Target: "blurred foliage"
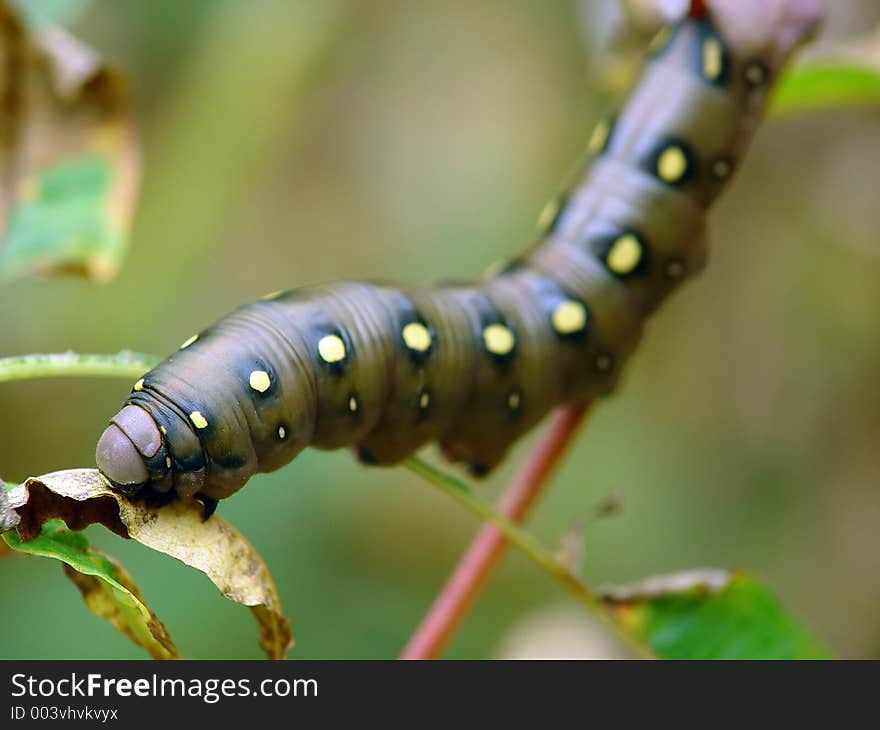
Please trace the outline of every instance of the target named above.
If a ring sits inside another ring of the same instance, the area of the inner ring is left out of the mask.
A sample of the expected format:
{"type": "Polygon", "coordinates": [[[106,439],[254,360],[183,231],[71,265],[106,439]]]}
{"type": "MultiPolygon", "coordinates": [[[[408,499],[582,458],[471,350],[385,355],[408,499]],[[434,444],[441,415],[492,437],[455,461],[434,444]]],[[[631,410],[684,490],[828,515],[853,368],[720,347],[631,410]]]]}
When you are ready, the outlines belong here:
{"type": "Polygon", "coordinates": [[[880,104],[880,23],[875,23],[872,30],[865,34],[843,40],[827,39],[816,44],[806,52],[805,57],[783,77],[775,95],[773,107],[774,111],[783,113],[812,111],[824,109],[842,109],[880,104]]]}
{"type": "MultiPolygon", "coordinates": [[[[0,243],[0,277],[36,272],[77,272],[104,281],[116,273],[122,259],[139,180],[139,157],[122,75],[104,64],[93,51],[56,26],[30,27],[5,1],[0,3],[0,42],[6,63],[3,79],[3,138],[0,147],[0,224],[5,232],[0,243]]],[[[76,3],[29,3],[33,23],[47,23],[73,13],[76,3]]]]}
{"type": "MultiPolygon", "coordinates": [[[[71,29],[128,72],[145,146],[145,179],[129,260],[116,281],[97,290],[77,281],[21,280],[0,289],[0,355],[56,350],[165,352],[218,315],[267,291],[337,278],[425,281],[473,275],[530,239],[535,213],[558,186],[608,100],[594,94],[603,50],[584,43],[577,17],[589,26],[596,4],[526,0],[410,4],[401,0],[352,4],[346,13],[331,3],[218,0],[188,3],[97,0],[76,20],[71,29]]],[[[624,509],[612,520],[591,521],[586,537],[585,570],[589,582],[619,581],[704,563],[741,566],[779,590],[783,601],[838,656],[878,656],[880,472],[875,446],[880,431],[878,261],[874,181],[880,161],[880,123],[875,109],[826,110],[825,114],[774,119],[762,130],[733,188],[713,214],[713,255],[708,270],[656,316],[617,396],[603,404],[559,473],[532,526],[551,542],[610,491],[624,494],[624,509]]],[[[259,477],[220,509],[262,552],[298,625],[297,657],[391,657],[399,651],[473,531],[471,519],[402,470],[367,470],[343,453],[308,452],[279,473],[259,477]]],[[[129,387],[105,382],[42,381],[5,384],[0,393],[0,465],[9,479],[92,461],[95,440],[129,387]]],[[[120,557],[174,630],[183,655],[253,658],[252,626],[183,566],[91,527],[88,539],[120,557]]],[[[93,622],[47,561],[8,560],[3,579],[32,605],[51,605],[66,621],[53,622],[4,600],[0,618],[18,629],[3,636],[3,657],[107,656],[138,657],[138,648],[93,622]]],[[[490,656],[529,614],[558,599],[558,588],[512,553],[461,631],[450,657],[490,656]]],[[[840,38],[880,21],[880,8],[867,0],[834,3],[827,33],[840,38]]],[[[490,497],[530,444],[526,441],[484,488],[490,497]]]]}
{"type": "Polygon", "coordinates": [[[51,25],[64,25],[68,23],[87,7],[89,0],[13,0],[9,3],[30,25],[38,28],[51,25]]]}
{"type": "MultiPolygon", "coordinates": [[[[648,643],[658,657],[668,659],[820,659],[829,657],[806,632],[788,617],[767,589],[748,576],[737,574],[720,576],[719,585],[707,585],[699,579],[693,585],[676,586],[652,595],[633,594],[610,601],[614,616],[627,630],[648,643]]],[[[654,584],[662,581],[663,577],[653,579],[654,584]]]]}
{"type": "Polygon", "coordinates": [[[863,107],[869,103],[880,104],[880,68],[876,69],[854,66],[846,63],[826,64],[816,63],[800,67],[785,75],[774,97],[774,111],[781,113],[810,111],[822,108],[838,109],[847,106],[863,107]]]}

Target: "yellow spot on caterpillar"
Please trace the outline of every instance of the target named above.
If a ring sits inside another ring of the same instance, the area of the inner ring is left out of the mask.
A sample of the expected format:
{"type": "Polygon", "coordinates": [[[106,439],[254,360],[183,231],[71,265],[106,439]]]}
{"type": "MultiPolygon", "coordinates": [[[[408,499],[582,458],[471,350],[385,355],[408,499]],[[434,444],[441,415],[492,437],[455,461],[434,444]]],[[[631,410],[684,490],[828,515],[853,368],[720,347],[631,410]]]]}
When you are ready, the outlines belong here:
{"type": "Polygon", "coordinates": [[[252,389],[260,393],[263,393],[267,391],[271,385],[271,381],[268,372],[261,370],[255,370],[250,373],[249,380],[249,384],[252,389]]]}
{"type": "Polygon", "coordinates": [[[688,170],[688,159],[683,149],[679,145],[672,144],[665,148],[660,154],[657,159],[656,166],[656,172],[660,179],[668,183],[675,183],[680,181],[686,174],[688,170]]]}
{"type": "Polygon", "coordinates": [[[283,440],[284,439],[285,439],[287,434],[286,430],[283,426],[279,426],[278,429],[277,433],[279,438],[283,440]]]}
{"type": "Polygon", "coordinates": [[[283,290],[277,290],[272,292],[271,292],[260,297],[259,301],[270,301],[278,298],[280,295],[284,293],[283,290]]]}
{"type": "Polygon", "coordinates": [[[159,429],[162,434],[162,435],[167,436],[168,430],[167,432],[167,428],[163,425],[161,425],[160,424],[159,429]]]}
{"type": "Polygon", "coordinates": [[[420,395],[419,400],[419,407],[424,410],[429,406],[430,402],[430,395],[427,391],[423,391],[420,395]]]}
{"type": "Polygon", "coordinates": [[[566,300],[559,303],[551,314],[551,323],[553,328],[557,333],[562,335],[573,334],[582,331],[586,325],[588,315],[585,307],[580,302],[573,300],[566,300]]]}
{"type": "Polygon", "coordinates": [[[521,403],[521,396],[519,392],[513,391],[508,395],[507,402],[508,408],[512,411],[518,410],[521,403]]]}
{"type": "Polygon", "coordinates": [[[431,347],[432,339],[430,332],[425,325],[419,322],[410,322],[403,327],[402,332],[402,338],[407,348],[414,351],[421,352],[426,352],[431,347]]]}
{"type": "Polygon", "coordinates": [[[592,132],[588,142],[588,152],[592,154],[597,154],[603,150],[609,138],[611,126],[609,120],[606,119],[599,122],[592,132]]]}
{"type": "Polygon", "coordinates": [[[550,228],[561,209],[562,201],[558,198],[548,202],[543,208],[539,216],[537,223],[537,229],[542,232],[550,228]]]}
{"type": "Polygon", "coordinates": [[[189,338],[181,345],[179,349],[181,350],[185,349],[191,345],[199,339],[199,334],[195,334],[189,338]]]}
{"type": "Polygon", "coordinates": [[[509,354],[513,349],[515,345],[515,337],[512,331],[507,326],[498,323],[494,323],[485,327],[482,333],[482,337],[486,350],[492,354],[502,356],[509,354]]]}
{"type": "Polygon", "coordinates": [[[746,66],[744,70],[745,79],[750,85],[755,86],[763,84],[766,79],[766,71],[760,63],[755,62],[746,66]]]}
{"type": "Polygon", "coordinates": [[[606,264],[613,273],[620,275],[626,275],[632,272],[639,264],[642,258],[642,244],[633,233],[625,233],[614,241],[606,257],[606,264]]]}
{"type": "Polygon", "coordinates": [[[667,25],[662,27],[654,36],[650,42],[648,47],[651,54],[659,53],[666,45],[671,35],[672,30],[670,26],[667,25]]]}
{"type": "Polygon", "coordinates": [[[133,387],[133,391],[137,392],[141,392],[143,389],[145,380],[142,378],[135,383],[133,387]]]}
{"type": "Polygon", "coordinates": [[[331,334],[322,337],[318,344],[318,353],[322,360],[327,363],[335,363],[344,360],[346,356],[346,349],[344,341],[337,335],[331,334]]]}
{"type": "Polygon", "coordinates": [[[358,410],[358,402],[355,396],[351,396],[349,399],[348,404],[349,411],[353,413],[358,410]]]}
{"type": "Polygon", "coordinates": [[[201,412],[197,411],[189,413],[189,417],[194,426],[199,429],[203,429],[208,426],[208,422],[201,412]]]}
{"type": "Polygon", "coordinates": [[[710,81],[717,81],[722,75],[724,71],[724,66],[723,47],[717,38],[713,37],[708,37],[704,39],[702,47],[702,69],[704,77],[710,81]]]}
{"type": "Polygon", "coordinates": [[[165,463],[167,469],[170,469],[172,466],[172,461],[170,456],[166,456],[165,463]]]}

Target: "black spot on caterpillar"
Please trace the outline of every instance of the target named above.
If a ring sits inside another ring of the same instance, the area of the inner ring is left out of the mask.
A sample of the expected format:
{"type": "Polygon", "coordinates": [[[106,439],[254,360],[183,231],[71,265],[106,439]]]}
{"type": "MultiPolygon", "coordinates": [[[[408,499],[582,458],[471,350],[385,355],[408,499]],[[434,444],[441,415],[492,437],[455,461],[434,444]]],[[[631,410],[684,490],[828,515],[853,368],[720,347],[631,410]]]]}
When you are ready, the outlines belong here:
{"type": "Polygon", "coordinates": [[[796,43],[811,30],[819,17],[814,0],[709,0],[697,3],[648,62],[638,83],[619,112],[597,126],[590,139],[591,163],[582,179],[548,208],[540,241],[498,274],[471,284],[405,290],[350,281],[278,294],[244,306],[184,343],[181,348],[136,383],[123,409],[114,417],[98,443],[96,457],[100,470],[116,488],[132,495],[159,500],[198,495],[208,513],[256,473],[276,470],[308,446],[326,449],[353,446],[366,464],[394,464],[433,439],[480,476],[498,464],[511,444],[557,404],[588,401],[612,390],[640,337],[646,319],[673,290],[704,266],[706,211],[742,157],[773,82],[796,43]]]}

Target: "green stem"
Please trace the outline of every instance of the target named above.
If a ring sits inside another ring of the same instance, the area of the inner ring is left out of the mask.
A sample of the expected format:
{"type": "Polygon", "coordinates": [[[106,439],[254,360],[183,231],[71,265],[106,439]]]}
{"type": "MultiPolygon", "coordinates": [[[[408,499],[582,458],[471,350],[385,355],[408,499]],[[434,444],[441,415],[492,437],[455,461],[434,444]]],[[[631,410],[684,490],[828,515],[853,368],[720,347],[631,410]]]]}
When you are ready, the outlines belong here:
{"type": "Polygon", "coordinates": [[[6,382],[54,377],[85,377],[89,376],[106,377],[136,378],[153,368],[160,360],[154,356],[127,351],[122,351],[114,355],[82,354],[71,352],[51,354],[35,354],[4,358],[0,358],[0,382],[6,382]]]}
{"type": "Polygon", "coordinates": [[[416,457],[408,457],[403,464],[412,471],[434,485],[481,519],[492,524],[523,554],[560,584],[603,623],[636,656],[644,658],[655,658],[645,645],[623,629],[612,617],[601,601],[583,581],[530,533],[496,512],[465,483],[446,474],[416,457]]]}

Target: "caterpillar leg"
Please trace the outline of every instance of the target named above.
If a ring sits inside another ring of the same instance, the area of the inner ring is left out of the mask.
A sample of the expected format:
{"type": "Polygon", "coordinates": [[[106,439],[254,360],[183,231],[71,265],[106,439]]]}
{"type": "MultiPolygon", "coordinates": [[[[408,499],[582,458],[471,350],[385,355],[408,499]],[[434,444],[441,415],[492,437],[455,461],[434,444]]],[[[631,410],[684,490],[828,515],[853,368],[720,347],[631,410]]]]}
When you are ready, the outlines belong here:
{"type": "Polygon", "coordinates": [[[215,512],[219,503],[219,499],[212,498],[200,493],[195,495],[196,500],[200,502],[203,508],[203,522],[208,520],[215,512]]]}

